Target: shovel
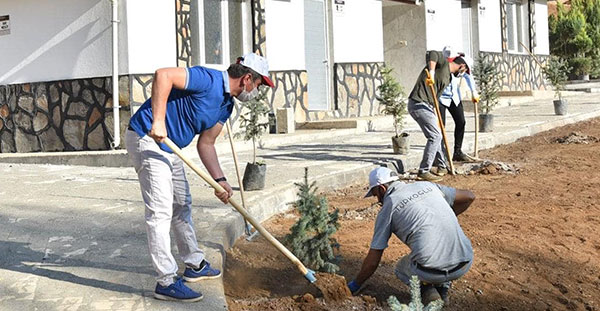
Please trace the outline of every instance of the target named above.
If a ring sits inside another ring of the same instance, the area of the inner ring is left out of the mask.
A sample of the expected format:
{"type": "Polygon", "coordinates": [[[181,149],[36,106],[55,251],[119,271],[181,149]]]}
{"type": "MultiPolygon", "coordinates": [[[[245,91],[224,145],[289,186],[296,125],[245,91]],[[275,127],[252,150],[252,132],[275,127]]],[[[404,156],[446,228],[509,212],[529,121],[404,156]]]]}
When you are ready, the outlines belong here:
{"type": "MultiPolygon", "coordinates": [[[[286,248],[276,239],[253,217],[241,206],[236,202],[230,198],[229,202],[244,218],[248,220],[261,235],[267,239],[270,243],[293,263],[310,283],[314,283],[316,281],[315,272],[306,268],[298,258],[286,248]]],[[[213,187],[218,192],[225,192],[225,190],[206,173],[201,170],[200,168],[184,155],[180,149],[167,137],[164,142],[174,153],[203,179],[213,187]]]]}
{"type": "MultiPolygon", "coordinates": [[[[227,129],[229,140],[234,161],[236,172],[240,193],[243,208],[246,209],[246,203],[244,193],[244,189],[239,168],[236,151],[235,150],[232,136],[232,132],[229,120],[225,122],[227,129]]],[[[251,227],[248,223],[244,217],[246,237],[246,241],[253,241],[251,240],[258,235],[258,231],[252,232],[251,227]]]]}
{"type": "MultiPolygon", "coordinates": [[[[445,129],[441,116],[436,92],[434,86],[430,84],[430,88],[434,99],[434,105],[438,121],[438,124],[441,130],[442,136],[446,151],[446,155],[449,162],[450,170],[450,175],[455,175],[455,171],[452,159],[450,152],[449,146],[445,129]]],[[[430,75],[429,70],[425,69],[426,75],[428,79],[432,79],[430,75]]]]}

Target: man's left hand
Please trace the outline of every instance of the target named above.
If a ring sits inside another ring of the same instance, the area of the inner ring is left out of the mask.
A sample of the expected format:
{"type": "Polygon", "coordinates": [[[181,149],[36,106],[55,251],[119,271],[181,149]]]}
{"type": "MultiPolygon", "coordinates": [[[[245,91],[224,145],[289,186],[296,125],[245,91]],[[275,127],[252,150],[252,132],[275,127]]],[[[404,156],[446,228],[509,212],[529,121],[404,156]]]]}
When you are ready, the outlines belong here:
{"type": "Polygon", "coordinates": [[[226,204],[229,202],[229,198],[233,195],[233,191],[231,187],[228,183],[227,181],[222,181],[218,184],[221,185],[225,191],[223,192],[217,192],[216,188],[215,190],[215,196],[224,203],[226,204]]]}

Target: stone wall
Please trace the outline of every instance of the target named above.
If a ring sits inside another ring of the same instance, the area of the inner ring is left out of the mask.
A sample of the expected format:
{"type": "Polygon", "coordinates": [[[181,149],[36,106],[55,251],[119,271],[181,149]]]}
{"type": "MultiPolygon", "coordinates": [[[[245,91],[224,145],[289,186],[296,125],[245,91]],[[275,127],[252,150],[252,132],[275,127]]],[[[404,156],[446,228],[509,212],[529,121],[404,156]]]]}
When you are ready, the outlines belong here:
{"type": "Polygon", "coordinates": [[[266,30],[265,23],[266,25],[265,14],[265,0],[251,0],[252,9],[253,29],[252,27],[253,35],[253,51],[259,55],[263,56],[267,55],[266,46],[266,30]]]}
{"type": "Polygon", "coordinates": [[[384,63],[335,63],[334,68],[334,108],[329,111],[309,111],[307,98],[310,81],[306,71],[286,71],[270,72],[275,86],[268,94],[272,110],[284,107],[290,107],[294,109],[296,122],[302,122],[336,118],[349,118],[379,115],[379,105],[375,96],[376,90],[382,81],[380,68],[384,63]]]}
{"type": "Polygon", "coordinates": [[[274,71],[270,73],[270,75],[275,87],[269,91],[268,96],[272,111],[274,111],[278,108],[286,108],[290,107],[294,109],[296,122],[302,122],[311,119],[308,112],[307,91],[307,71],[274,71]]]}
{"type": "Polygon", "coordinates": [[[334,63],[334,75],[335,109],[333,113],[334,117],[339,118],[345,118],[371,116],[379,114],[379,105],[375,95],[377,87],[382,83],[381,71],[380,70],[383,63],[334,63]]]}
{"type": "Polygon", "coordinates": [[[528,55],[502,53],[480,52],[479,57],[482,57],[485,61],[494,63],[502,74],[502,91],[519,91],[542,90],[547,90],[552,89],[545,80],[539,63],[544,64],[548,61],[548,56],[536,55],[537,61],[528,55]]]}
{"type": "MultiPolygon", "coordinates": [[[[0,86],[0,152],[74,151],[79,150],[103,150],[110,149],[113,137],[112,80],[109,76],[96,78],[0,86]]],[[[120,100],[122,107],[120,111],[121,124],[127,124],[130,114],[128,95],[128,80],[126,76],[119,81],[124,95],[120,100]]]]}
{"type": "Polygon", "coordinates": [[[176,0],[176,25],[177,47],[177,67],[192,67],[192,49],[190,19],[190,0],[176,0]]]}

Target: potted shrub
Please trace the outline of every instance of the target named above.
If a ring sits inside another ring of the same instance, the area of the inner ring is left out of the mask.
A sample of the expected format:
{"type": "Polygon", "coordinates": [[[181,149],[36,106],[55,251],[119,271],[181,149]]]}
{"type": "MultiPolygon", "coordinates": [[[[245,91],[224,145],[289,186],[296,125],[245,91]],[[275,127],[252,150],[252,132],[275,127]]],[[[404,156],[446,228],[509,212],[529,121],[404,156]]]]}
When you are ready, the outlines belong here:
{"type": "Polygon", "coordinates": [[[573,66],[574,72],[575,75],[578,80],[589,81],[589,73],[591,72],[593,63],[591,58],[590,57],[582,56],[577,56],[573,58],[572,57],[571,62],[573,66]]]}
{"type": "Polygon", "coordinates": [[[245,141],[252,140],[253,148],[253,161],[246,165],[242,182],[244,189],[248,191],[255,190],[259,190],[264,189],[267,165],[263,162],[258,162],[256,157],[257,149],[256,145],[257,141],[264,133],[268,127],[269,123],[265,116],[271,111],[267,101],[266,90],[262,90],[256,98],[242,104],[248,111],[240,116],[240,127],[243,131],[234,135],[237,137],[243,136],[245,141]]]}
{"type": "Polygon", "coordinates": [[[565,84],[568,78],[568,73],[571,69],[568,65],[567,61],[557,56],[551,56],[547,64],[543,69],[543,73],[552,85],[558,100],[554,100],[554,110],[556,115],[565,115],[567,112],[567,101],[561,97],[561,93],[564,89],[565,84]]]}
{"type": "Polygon", "coordinates": [[[407,110],[406,94],[405,94],[402,86],[395,79],[392,74],[393,69],[385,66],[381,68],[383,83],[377,87],[379,93],[376,97],[381,106],[381,112],[385,114],[393,117],[393,122],[395,134],[392,138],[392,146],[395,154],[407,154],[410,147],[409,138],[409,134],[401,131],[403,127],[403,120],[407,110]]]}
{"type": "Polygon", "coordinates": [[[490,111],[499,103],[499,94],[502,76],[494,64],[484,61],[483,58],[478,58],[477,63],[474,69],[474,76],[479,85],[480,93],[480,100],[478,108],[479,116],[479,131],[484,132],[493,132],[493,116],[490,111]]]}

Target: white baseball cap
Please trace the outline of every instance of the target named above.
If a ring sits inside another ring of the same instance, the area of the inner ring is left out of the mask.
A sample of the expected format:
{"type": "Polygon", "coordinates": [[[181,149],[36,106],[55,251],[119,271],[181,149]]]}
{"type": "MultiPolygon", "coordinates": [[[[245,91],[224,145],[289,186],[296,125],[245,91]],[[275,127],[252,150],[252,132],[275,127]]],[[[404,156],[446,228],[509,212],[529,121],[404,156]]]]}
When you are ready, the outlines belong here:
{"type": "Polygon", "coordinates": [[[385,167],[379,167],[372,170],[369,175],[369,189],[365,197],[369,197],[373,195],[372,190],[376,187],[380,185],[388,183],[392,181],[395,181],[399,179],[398,175],[393,171],[385,167]]]}
{"type": "Polygon", "coordinates": [[[472,58],[468,56],[462,56],[462,57],[465,61],[467,65],[467,73],[471,74],[471,70],[474,68],[473,65],[474,62],[472,58]]]}
{"type": "Polygon", "coordinates": [[[268,63],[267,59],[261,56],[254,53],[248,53],[243,56],[238,58],[237,63],[238,63],[252,69],[258,73],[262,76],[263,84],[267,85],[271,87],[275,87],[273,83],[269,76],[268,63]]]}

